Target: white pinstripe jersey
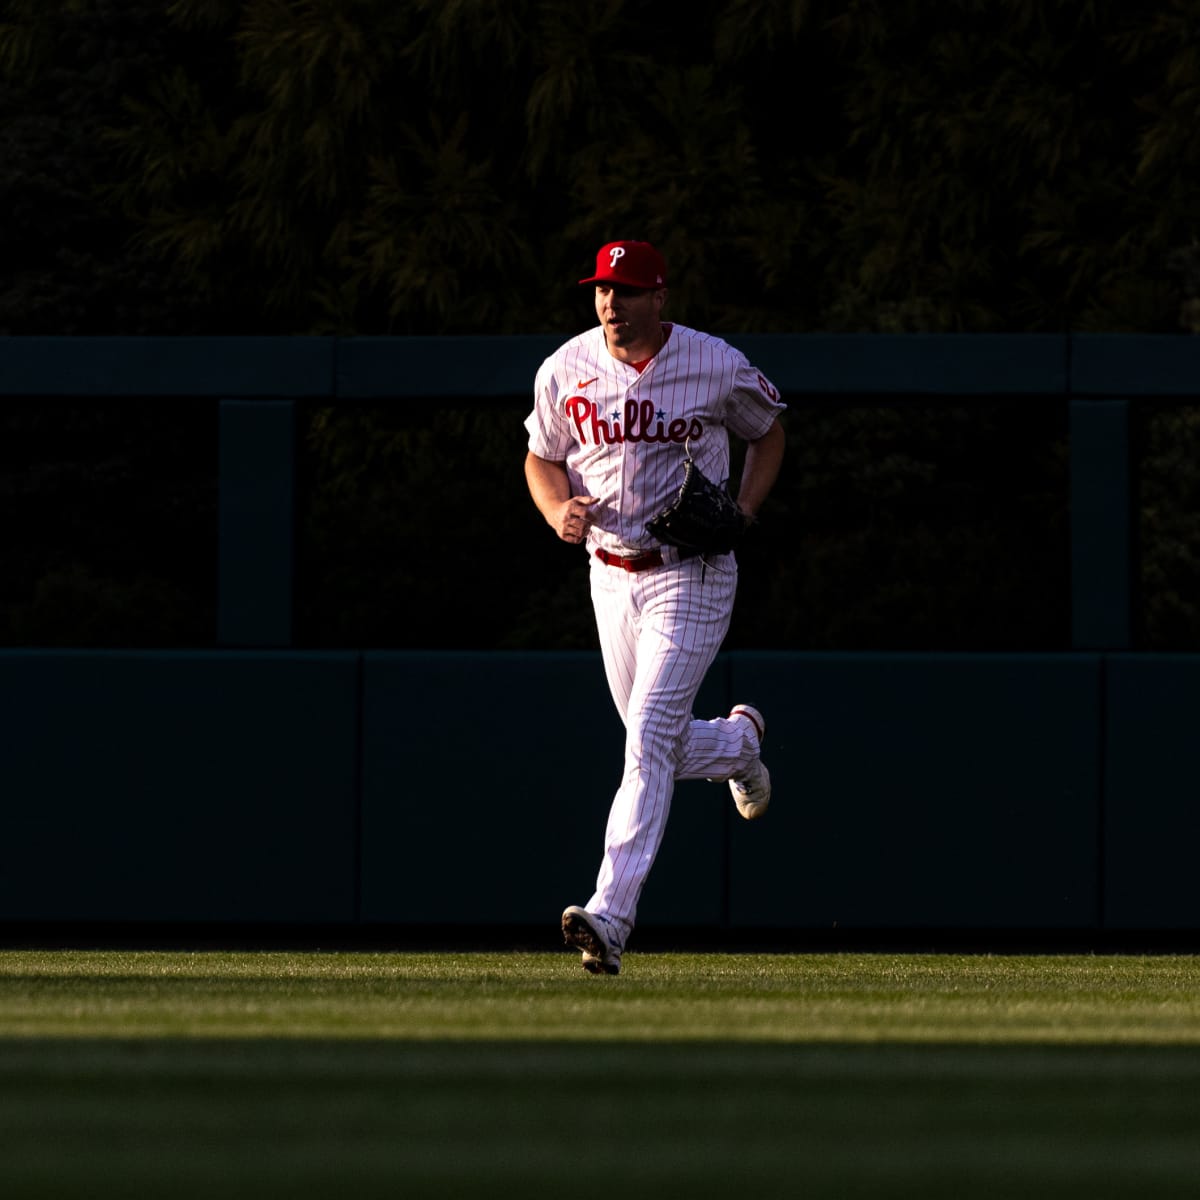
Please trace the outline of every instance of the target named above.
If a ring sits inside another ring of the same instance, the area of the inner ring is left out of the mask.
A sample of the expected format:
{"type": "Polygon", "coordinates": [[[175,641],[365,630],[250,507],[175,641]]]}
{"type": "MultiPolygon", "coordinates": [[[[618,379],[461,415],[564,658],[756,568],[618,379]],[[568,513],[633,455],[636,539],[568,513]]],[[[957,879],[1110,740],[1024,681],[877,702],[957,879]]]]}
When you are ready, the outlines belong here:
{"type": "Polygon", "coordinates": [[[716,337],[674,323],[663,347],[641,373],[610,355],[601,325],[567,342],[541,364],[535,380],[534,408],[525,422],[532,454],[566,465],[572,494],[596,496],[587,546],[625,555],[657,545],[644,524],[672,498],[683,480],[683,464],[688,451],[709,480],[720,483],[730,475],[729,432],[749,441],[763,436],[784,407],[774,386],[735,348],[716,337]]]}

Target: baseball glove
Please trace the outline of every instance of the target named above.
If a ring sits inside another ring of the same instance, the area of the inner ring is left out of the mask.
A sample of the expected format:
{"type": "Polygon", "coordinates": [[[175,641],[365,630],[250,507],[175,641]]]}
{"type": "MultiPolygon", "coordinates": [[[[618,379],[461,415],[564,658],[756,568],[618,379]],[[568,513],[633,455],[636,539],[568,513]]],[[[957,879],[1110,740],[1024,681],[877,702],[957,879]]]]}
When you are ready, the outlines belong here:
{"type": "Polygon", "coordinates": [[[684,480],[673,500],[646,524],[647,531],[659,541],[699,554],[723,554],[733,550],[750,522],[729,494],[726,484],[719,486],[709,481],[689,456],[684,463],[684,480]]]}

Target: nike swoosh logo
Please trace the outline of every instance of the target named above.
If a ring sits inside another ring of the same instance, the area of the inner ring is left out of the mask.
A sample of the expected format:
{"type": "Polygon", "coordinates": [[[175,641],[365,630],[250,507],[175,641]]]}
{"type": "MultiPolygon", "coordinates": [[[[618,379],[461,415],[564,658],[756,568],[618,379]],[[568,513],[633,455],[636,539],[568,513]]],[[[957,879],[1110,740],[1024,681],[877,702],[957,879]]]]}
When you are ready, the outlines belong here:
{"type": "Polygon", "coordinates": [[[597,381],[598,377],[594,377],[588,380],[577,382],[577,388],[582,389],[597,381]]]}

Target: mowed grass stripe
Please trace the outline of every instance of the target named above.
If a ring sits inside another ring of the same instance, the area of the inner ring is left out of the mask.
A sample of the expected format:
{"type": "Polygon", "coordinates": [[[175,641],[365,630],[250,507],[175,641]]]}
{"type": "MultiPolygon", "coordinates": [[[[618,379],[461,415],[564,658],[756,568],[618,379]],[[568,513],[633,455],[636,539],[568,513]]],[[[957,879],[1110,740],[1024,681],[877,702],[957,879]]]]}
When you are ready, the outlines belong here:
{"type": "Polygon", "coordinates": [[[0,1134],[6,1194],[21,1197],[289,1197],[612,1197],[695,1198],[824,1196],[1077,1198],[1194,1196],[1200,1172],[1200,1123],[1194,1102],[1200,1083],[1200,1049],[1189,1047],[1093,1047],[461,1042],[155,1039],[0,1041],[0,1134]]]}
{"type": "Polygon", "coordinates": [[[629,954],[621,977],[591,977],[579,970],[577,957],[564,953],[393,953],[0,951],[0,1038],[352,1038],[405,1040],[842,1043],[868,1042],[1177,1045],[1200,1044],[1200,960],[1193,956],[1030,956],[875,954],[629,954]]]}
{"type": "Polygon", "coordinates": [[[0,1148],[5,1194],[25,1198],[169,1196],[174,1200],[387,1197],[609,1197],[704,1200],[730,1197],[1054,1197],[1059,1200],[1193,1196],[1200,1176],[1200,1057],[1196,962],[1186,957],[1007,957],[928,955],[631,955],[618,979],[587,977],[569,954],[29,953],[0,953],[0,1148]]]}

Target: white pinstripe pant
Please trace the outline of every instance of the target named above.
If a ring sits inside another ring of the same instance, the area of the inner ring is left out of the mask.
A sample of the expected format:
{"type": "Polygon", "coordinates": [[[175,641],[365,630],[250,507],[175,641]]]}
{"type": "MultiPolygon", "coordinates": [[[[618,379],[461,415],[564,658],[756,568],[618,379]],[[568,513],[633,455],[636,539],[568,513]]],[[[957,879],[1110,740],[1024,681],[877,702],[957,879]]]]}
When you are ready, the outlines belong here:
{"type": "Polygon", "coordinates": [[[706,567],[699,558],[636,573],[592,561],[591,590],[607,680],[626,729],[624,775],[609,812],[603,858],[594,893],[586,907],[615,923],[624,940],[633,928],[639,897],[665,834],[675,779],[726,780],[747,767],[759,750],[746,721],[695,720],[692,709],[700,687],[728,631],[737,584],[736,563],[731,554],[706,567]]]}

